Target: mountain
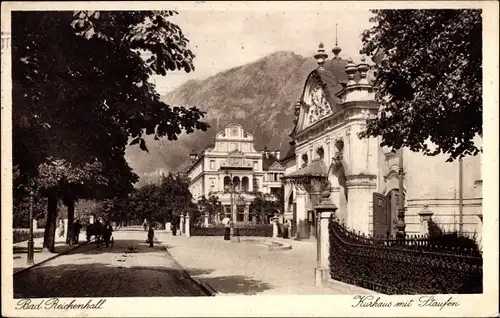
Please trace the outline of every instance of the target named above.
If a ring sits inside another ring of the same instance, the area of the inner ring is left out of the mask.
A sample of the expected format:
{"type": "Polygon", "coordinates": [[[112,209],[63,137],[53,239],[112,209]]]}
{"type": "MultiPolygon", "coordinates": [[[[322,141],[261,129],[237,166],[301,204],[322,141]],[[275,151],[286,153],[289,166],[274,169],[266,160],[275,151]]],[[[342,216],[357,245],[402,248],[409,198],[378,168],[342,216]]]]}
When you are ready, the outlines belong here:
{"type": "Polygon", "coordinates": [[[161,97],[167,103],[173,105],[195,106],[207,112],[206,119],[212,126],[208,131],[181,136],[178,141],[148,139],[149,153],[143,153],[136,147],[130,148],[127,152],[128,159],[135,171],[142,176],[154,176],[154,172],[162,170],[179,171],[187,167],[189,163],[189,153],[193,150],[200,151],[213,142],[216,133],[232,122],[238,123],[254,136],[256,149],[263,149],[266,145],[269,150],[280,150],[283,157],[289,146],[289,134],[293,128],[294,112],[294,105],[301,95],[307,75],[318,66],[312,57],[307,58],[288,51],[281,51],[269,55],[252,63],[230,69],[203,80],[190,80],[175,90],[161,97]]]}

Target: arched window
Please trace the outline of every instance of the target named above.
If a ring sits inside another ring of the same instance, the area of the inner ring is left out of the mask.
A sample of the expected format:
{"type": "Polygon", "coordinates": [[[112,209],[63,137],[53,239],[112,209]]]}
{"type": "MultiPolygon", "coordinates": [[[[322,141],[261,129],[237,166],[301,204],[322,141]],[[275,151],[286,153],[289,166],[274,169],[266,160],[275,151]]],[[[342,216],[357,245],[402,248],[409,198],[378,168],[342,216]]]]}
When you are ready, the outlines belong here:
{"type": "Polygon", "coordinates": [[[236,176],[237,177],[233,177],[233,190],[237,192],[241,191],[241,187],[240,178],[236,176]]]}
{"type": "Polygon", "coordinates": [[[324,149],[321,147],[319,147],[316,151],[317,154],[320,159],[323,159],[324,157],[324,149]]]}
{"type": "Polygon", "coordinates": [[[249,188],[249,181],[248,176],[247,178],[246,176],[242,178],[242,190],[243,192],[247,192],[249,188]]]}
{"type": "Polygon", "coordinates": [[[229,192],[231,188],[231,178],[229,176],[225,176],[227,177],[224,177],[224,190],[225,192],[229,192]]]}
{"type": "Polygon", "coordinates": [[[307,154],[303,154],[302,157],[302,167],[305,167],[308,163],[308,158],[307,154]]]}

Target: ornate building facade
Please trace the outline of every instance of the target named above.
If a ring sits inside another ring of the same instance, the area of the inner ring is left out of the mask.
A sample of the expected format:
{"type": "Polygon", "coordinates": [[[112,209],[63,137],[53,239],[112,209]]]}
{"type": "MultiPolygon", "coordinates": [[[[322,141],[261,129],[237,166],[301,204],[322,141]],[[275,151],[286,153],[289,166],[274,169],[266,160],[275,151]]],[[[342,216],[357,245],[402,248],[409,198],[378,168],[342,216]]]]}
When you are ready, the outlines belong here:
{"type": "Polygon", "coordinates": [[[476,233],[480,239],[482,231],[482,192],[481,155],[465,158],[460,162],[446,162],[446,157],[442,155],[431,157],[405,149],[396,152],[380,146],[381,140],[377,138],[360,139],[357,134],[364,129],[367,119],[377,116],[379,105],[374,101],[375,89],[372,84],[373,78],[372,67],[362,58],[359,64],[339,58],[340,49],[337,45],[333,50],[334,57],[329,60],[321,43],[316,57],[319,67],[312,71],[305,81],[304,89],[295,107],[296,121],[291,135],[292,141],[290,151],[281,161],[286,170],[284,179],[285,189],[284,209],[286,218],[292,220],[296,228],[295,235],[299,238],[313,238],[315,231],[315,220],[314,207],[325,187],[331,190],[330,200],[338,207],[337,214],[349,227],[363,233],[377,235],[392,235],[397,232],[400,172],[403,171],[404,219],[406,234],[425,234],[430,218],[446,230],[456,230],[466,234],[476,233]]]}
{"type": "MultiPolygon", "coordinates": [[[[214,144],[209,146],[199,154],[192,154],[192,164],[186,172],[190,180],[190,190],[196,203],[204,195],[207,199],[212,195],[217,196],[223,205],[224,214],[230,217],[236,222],[255,222],[259,216],[251,213],[249,206],[259,192],[264,194],[270,200],[276,200],[276,194],[282,187],[281,179],[284,174],[285,170],[279,161],[280,155],[279,151],[272,152],[266,149],[257,152],[254,147],[254,137],[249,133],[244,131],[243,127],[237,124],[231,124],[216,135],[214,144]]],[[[216,216],[216,223],[223,218],[223,214],[216,216]]]]}

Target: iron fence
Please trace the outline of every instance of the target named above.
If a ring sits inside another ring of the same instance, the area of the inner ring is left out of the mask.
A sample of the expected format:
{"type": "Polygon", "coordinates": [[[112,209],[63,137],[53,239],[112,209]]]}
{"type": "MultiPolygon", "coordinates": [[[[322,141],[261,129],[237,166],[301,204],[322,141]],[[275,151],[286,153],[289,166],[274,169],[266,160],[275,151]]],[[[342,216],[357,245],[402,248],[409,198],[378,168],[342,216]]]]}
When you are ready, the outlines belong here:
{"type": "Polygon", "coordinates": [[[399,239],[392,237],[373,237],[352,231],[332,217],[329,224],[330,248],[330,272],[333,279],[352,284],[386,294],[442,294],[465,293],[482,293],[483,262],[482,253],[476,245],[466,244],[459,240],[452,242],[442,240],[438,237],[414,236],[399,239]]]}

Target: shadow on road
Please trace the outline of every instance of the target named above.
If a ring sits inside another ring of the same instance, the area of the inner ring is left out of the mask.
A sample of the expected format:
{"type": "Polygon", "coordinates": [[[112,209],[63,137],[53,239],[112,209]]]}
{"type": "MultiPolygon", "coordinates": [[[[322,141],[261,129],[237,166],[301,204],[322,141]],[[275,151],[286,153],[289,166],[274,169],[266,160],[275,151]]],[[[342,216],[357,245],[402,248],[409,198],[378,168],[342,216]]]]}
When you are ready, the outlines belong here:
{"type": "Polygon", "coordinates": [[[190,278],[179,270],[167,267],[122,266],[112,266],[104,264],[70,264],[72,265],[41,266],[14,276],[13,282],[14,290],[14,298],[47,298],[70,297],[158,297],[181,296],[207,296],[190,278]]]}
{"type": "MultiPolygon", "coordinates": [[[[14,288],[14,298],[46,298],[69,297],[166,297],[189,296],[208,296],[193,281],[188,275],[174,268],[155,266],[148,267],[140,266],[112,266],[104,264],[73,264],[52,266],[48,265],[35,268],[14,276],[13,282],[14,288]]],[[[229,275],[231,276],[207,277],[198,277],[202,281],[207,283],[218,292],[245,295],[252,295],[271,288],[269,284],[240,275],[229,275]]],[[[210,274],[213,270],[197,269],[191,269],[193,276],[210,274]]]]}
{"type": "Polygon", "coordinates": [[[253,279],[247,276],[241,275],[217,276],[211,276],[209,275],[215,271],[212,269],[202,269],[195,268],[191,269],[188,269],[190,275],[206,283],[218,292],[224,294],[254,295],[256,294],[273,288],[273,286],[267,283],[253,279]]]}

